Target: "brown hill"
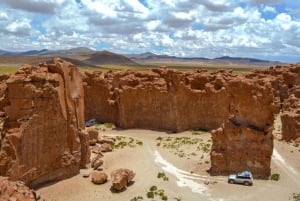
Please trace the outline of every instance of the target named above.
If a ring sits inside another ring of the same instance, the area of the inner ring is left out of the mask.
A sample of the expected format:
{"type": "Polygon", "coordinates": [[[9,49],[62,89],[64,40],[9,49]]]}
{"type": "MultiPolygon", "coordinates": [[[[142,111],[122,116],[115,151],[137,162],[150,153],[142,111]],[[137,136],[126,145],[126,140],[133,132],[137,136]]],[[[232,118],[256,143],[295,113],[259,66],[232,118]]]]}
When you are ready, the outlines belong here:
{"type": "Polygon", "coordinates": [[[94,53],[88,58],[83,61],[91,65],[138,65],[138,64],[127,57],[122,55],[117,54],[107,51],[101,51],[94,53]]]}

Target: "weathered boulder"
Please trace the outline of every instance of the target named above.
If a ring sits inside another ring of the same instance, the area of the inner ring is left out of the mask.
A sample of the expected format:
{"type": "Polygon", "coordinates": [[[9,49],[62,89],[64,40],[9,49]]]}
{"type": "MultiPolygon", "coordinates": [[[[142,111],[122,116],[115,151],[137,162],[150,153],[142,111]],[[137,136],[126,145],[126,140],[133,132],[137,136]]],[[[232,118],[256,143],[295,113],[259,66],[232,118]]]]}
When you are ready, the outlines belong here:
{"type": "Polygon", "coordinates": [[[92,173],[92,177],[91,181],[95,184],[103,184],[107,182],[108,176],[106,173],[97,171],[95,171],[92,173]]]}
{"type": "Polygon", "coordinates": [[[129,184],[132,182],[135,175],[135,174],[132,170],[121,168],[116,170],[115,169],[112,173],[111,171],[112,187],[112,189],[119,191],[124,190],[127,186],[129,184]]]}
{"type": "Polygon", "coordinates": [[[55,59],[53,64],[42,64],[37,67],[25,65],[7,79],[5,92],[3,109],[6,115],[0,148],[0,175],[8,176],[12,180],[21,180],[31,186],[35,186],[41,183],[63,179],[79,173],[79,168],[84,166],[89,157],[88,138],[81,131],[85,129],[84,120],[84,98],[83,87],[80,73],[76,67],[70,63],[59,59],[55,59]]]}
{"type": "Polygon", "coordinates": [[[91,152],[96,154],[99,155],[100,154],[103,158],[102,150],[101,146],[97,145],[91,148],[91,152]]]}
{"type": "Polygon", "coordinates": [[[99,137],[97,142],[101,144],[108,143],[106,144],[114,145],[116,140],[114,139],[116,138],[103,136],[101,137],[99,137]]]}
{"type": "Polygon", "coordinates": [[[88,132],[90,141],[89,141],[92,146],[96,144],[98,139],[98,130],[94,128],[88,128],[87,131],[88,132]]]}
{"type": "Polygon", "coordinates": [[[37,199],[36,193],[32,190],[27,187],[24,182],[20,181],[9,181],[7,177],[1,177],[0,175],[0,201],[36,201],[37,199]]]}
{"type": "Polygon", "coordinates": [[[103,143],[102,145],[101,143],[101,152],[111,152],[113,150],[112,145],[107,143],[103,143]]]}
{"type": "Polygon", "coordinates": [[[104,162],[102,158],[103,157],[102,154],[98,154],[94,156],[91,162],[91,167],[95,170],[102,166],[104,162]]]}

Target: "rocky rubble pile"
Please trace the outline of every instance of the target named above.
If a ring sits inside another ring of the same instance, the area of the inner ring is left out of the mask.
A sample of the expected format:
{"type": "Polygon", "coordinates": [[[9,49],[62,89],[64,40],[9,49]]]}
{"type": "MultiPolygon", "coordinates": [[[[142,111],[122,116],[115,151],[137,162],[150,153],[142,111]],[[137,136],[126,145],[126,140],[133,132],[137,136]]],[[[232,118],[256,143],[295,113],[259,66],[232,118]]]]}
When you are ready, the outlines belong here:
{"type": "Polygon", "coordinates": [[[30,189],[26,186],[24,182],[18,181],[12,182],[14,181],[9,181],[7,177],[1,177],[0,175],[0,201],[35,201],[39,199],[39,197],[36,193],[36,192],[30,189]]]}

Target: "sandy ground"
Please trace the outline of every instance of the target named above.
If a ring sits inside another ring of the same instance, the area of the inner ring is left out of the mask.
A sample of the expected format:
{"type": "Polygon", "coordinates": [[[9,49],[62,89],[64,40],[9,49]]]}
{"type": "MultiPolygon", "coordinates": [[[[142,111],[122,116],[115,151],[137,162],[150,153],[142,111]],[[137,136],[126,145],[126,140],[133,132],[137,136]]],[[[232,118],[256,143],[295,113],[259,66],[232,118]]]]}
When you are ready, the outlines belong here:
{"type": "Polygon", "coordinates": [[[114,136],[125,136],[128,140],[130,136],[135,140],[139,140],[143,142],[143,146],[130,147],[126,147],[122,149],[116,149],[112,152],[104,154],[104,172],[109,173],[118,168],[128,168],[133,170],[136,174],[133,185],[129,186],[125,191],[118,193],[114,193],[110,191],[111,182],[109,181],[103,185],[95,185],[91,182],[91,178],[83,178],[83,173],[92,171],[91,169],[81,170],[80,174],[71,178],[38,189],[42,199],[46,201],[93,201],[97,200],[106,201],[131,201],[135,197],[142,196],[144,200],[161,200],[161,197],[158,196],[153,199],[148,199],[146,194],[151,186],[157,186],[158,189],[163,189],[169,200],[196,201],[204,200],[211,201],[226,200],[235,201],[246,200],[277,201],[288,200],[292,193],[300,193],[300,146],[296,147],[293,143],[288,143],[278,140],[275,136],[274,146],[274,150],[271,167],[273,173],[280,173],[280,181],[262,180],[254,180],[254,186],[235,185],[227,183],[227,177],[219,176],[215,177],[209,176],[206,171],[210,167],[209,160],[209,152],[197,149],[198,144],[207,145],[210,144],[210,133],[202,133],[199,135],[194,135],[190,132],[185,132],[177,134],[168,134],[164,132],[145,130],[113,130],[109,129],[100,133],[101,135],[114,136]],[[180,145],[175,143],[175,138],[182,139],[181,137],[188,137],[186,141],[194,140],[197,144],[185,144],[181,141],[180,145]],[[164,173],[169,181],[165,181],[161,178],[157,178],[158,173],[164,173]],[[163,137],[158,141],[158,137],[163,137]],[[181,150],[185,150],[183,155],[181,150]]]}

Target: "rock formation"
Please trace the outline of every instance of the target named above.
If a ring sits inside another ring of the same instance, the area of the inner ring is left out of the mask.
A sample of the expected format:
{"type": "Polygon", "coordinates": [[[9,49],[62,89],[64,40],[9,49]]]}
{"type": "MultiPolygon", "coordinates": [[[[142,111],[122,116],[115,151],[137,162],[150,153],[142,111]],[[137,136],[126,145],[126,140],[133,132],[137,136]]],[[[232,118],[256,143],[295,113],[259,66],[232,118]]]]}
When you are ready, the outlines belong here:
{"type": "Polygon", "coordinates": [[[84,122],[84,93],[81,79],[81,75],[76,67],[70,63],[58,59],[54,59],[54,64],[42,64],[37,67],[26,65],[22,67],[13,75],[6,80],[6,87],[0,87],[0,104],[6,117],[4,125],[4,129],[1,135],[0,156],[0,174],[8,177],[12,180],[21,180],[33,187],[34,186],[49,181],[59,180],[79,173],[79,168],[84,166],[89,159],[89,141],[88,134],[84,132],[85,127],[84,122]]]}
{"type": "Polygon", "coordinates": [[[274,103],[274,97],[272,88],[270,83],[262,83],[255,79],[250,79],[240,78],[240,80],[236,80],[228,81],[228,91],[232,96],[230,110],[231,115],[228,120],[218,129],[212,131],[213,146],[211,152],[211,174],[216,175],[232,173],[245,170],[249,170],[253,173],[255,177],[267,177],[270,173],[270,165],[273,148],[273,138],[272,133],[274,117],[273,117],[278,108],[274,103]]]}
{"type": "Polygon", "coordinates": [[[170,130],[176,132],[185,130],[202,129],[207,130],[218,129],[213,136],[214,145],[211,157],[212,163],[211,174],[222,174],[243,169],[253,170],[255,176],[265,176],[270,174],[270,163],[273,147],[271,132],[275,113],[279,111],[279,106],[274,96],[275,92],[272,86],[276,84],[276,79],[261,72],[248,75],[248,77],[236,75],[228,71],[220,71],[212,73],[204,71],[197,71],[184,73],[163,68],[142,72],[125,71],[121,72],[108,72],[104,76],[98,72],[92,74],[87,73],[84,79],[85,85],[85,91],[87,98],[85,104],[86,117],[90,119],[95,118],[100,122],[112,122],[124,128],[138,128],[170,130]],[[241,151],[241,144],[248,146],[245,151],[241,151]],[[249,159],[244,160],[229,164],[229,162],[238,159],[249,159]],[[258,149],[257,152],[247,150],[258,149]],[[221,168],[222,164],[226,164],[227,170],[225,166],[221,168]],[[255,155],[259,153],[259,158],[255,155]]]}
{"type": "Polygon", "coordinates": [[[36,201],[37,199],[36,193],[32,190],[27,187],[24,182],[18,181],[12,182],[14,181],[9,181],[7,177],[1,177],[0,175],[0,201],[36,201]]]}
{"type": "Polygon", "coordinates": [[[93,146],[97,143],[98,139],[98,130],[97,130],[94,128],[88,128],[87,131],[88,132],[90,141],[89,142],[91,146],[93,146]]]}

